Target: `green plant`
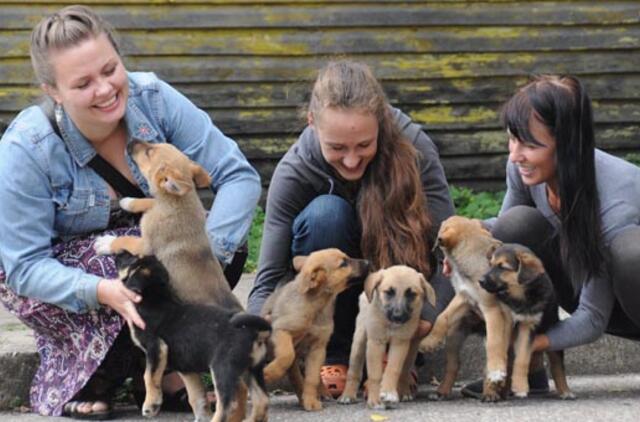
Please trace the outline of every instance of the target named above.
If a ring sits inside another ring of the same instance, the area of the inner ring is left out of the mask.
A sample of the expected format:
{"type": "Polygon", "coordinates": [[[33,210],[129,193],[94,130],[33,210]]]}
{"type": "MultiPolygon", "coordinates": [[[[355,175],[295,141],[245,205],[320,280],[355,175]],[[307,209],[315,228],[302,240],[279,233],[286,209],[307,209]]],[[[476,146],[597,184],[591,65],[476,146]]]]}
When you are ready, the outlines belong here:
{"type": "Polygon", "coordinates": [[[249,251],[247,260],[244,268],[244,272],[256,272],[258,260],[265,214],[263,209],[258,206],[256,210],[249,234],[248,243],[249,251]]]}
{"type": "Polygon", "coordinates": [[[484,219],[497,216],[505,193],[504,191],[494,192],[489,192],[485,191],[475,192],[468,188],[462,187],[450,186],[450,191],[452,199],[456,208],[456,214],[472,218],[484,219]]]}
{"type": "Polygon", "coordinates": [[[624,156],[625,161],[626,160],[638,166],[640,166],[640,153],[630,153],[624,156]]]}

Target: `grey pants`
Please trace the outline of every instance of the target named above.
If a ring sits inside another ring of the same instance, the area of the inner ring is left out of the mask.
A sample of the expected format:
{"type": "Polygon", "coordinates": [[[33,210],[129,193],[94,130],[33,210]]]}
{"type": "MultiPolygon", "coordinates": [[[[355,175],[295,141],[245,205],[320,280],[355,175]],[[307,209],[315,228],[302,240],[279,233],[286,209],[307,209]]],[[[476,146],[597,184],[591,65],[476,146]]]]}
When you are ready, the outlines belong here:
{"type": "MultiPolygon", "coordinates": [[[[560,306],[570,314],[577,308],[579,295],[575,294],[560,258],[558,237],[553,227],[536,208],[525,206],[517,206],[508,210],[498,218],[492,229],[494,237],[504,242],[522,244],[533,250],[541,259],[554,284],[560,306]]],[[[616,300],[606,332],[618,336],[634,339],[640,339],[640,226],[630,226],[617,234],[610,244],[607,252],[610,258],[608,269],[616,300]]]]}

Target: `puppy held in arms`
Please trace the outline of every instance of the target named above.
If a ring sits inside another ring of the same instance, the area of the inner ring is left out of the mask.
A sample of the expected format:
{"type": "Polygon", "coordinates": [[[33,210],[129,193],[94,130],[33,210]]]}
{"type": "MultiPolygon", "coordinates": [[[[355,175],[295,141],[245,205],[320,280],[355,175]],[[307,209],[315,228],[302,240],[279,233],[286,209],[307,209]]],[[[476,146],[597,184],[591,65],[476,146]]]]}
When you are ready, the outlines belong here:
{"type": "Polygon", "coordinates": [[[355,402],[362,375],[366,355],[368,399],[368,406],[375,409],[383,409],[394,406],[401,400],[413,400],[413,394],[410,387],[410,372],[417,355],[420,339],[414,337],[419,323],[421,311],[425,300],[435,306],[436,296],[434,290],[421,273],[407,266],[397,265],[373,273],[365,280],[365,290],[358,301],[360,309],[356,322],[356,328],[352,344],[346,385],[342,396],[338,399],[339,403],[346,404],[355,402]],[[382,369],[385,351],[388,355],[386,368],[382,369]]]}
{"type": "MultiPolygon", "coordinates": [[[[558,306],[553,285],[540,260],[530,249],[518,244],[504,244],[493,252],[490,262],[491,268],[480,282],[481,286],[496,297],[510,309],[515,324],[514,357],[511,385],[511,389],[516,397],[526,397],[529,391],[528,376],[534,335],[545,332],[558,321],[558,306]]],[[[546,351],[549,360],[552,374],[558,395],[563,399],[575,399],[567,384],[563,351],[546,351]]]]}
{"type": "Polygon", "coordinates": [[[263,307],[263,315],[268,315],[272,322],[273,332],[271,339],[274,349],[274,359],[265,367],[264,374],[267,383],[275,381],[288,374],[300,403],[308,411],[320,410],[322,406],[320,399],[320,372],[325,360],[326,347],[333,330],[333,319],[336,296],[354,283],[362,282],[368,273],[369,264],[367,260],[353,259],[337,249],[326,249],[311,253],[308,257],[296,256],[293,261],[294,267],[298,272],[294,280],[279,286],[269,298],[263,307]],[[304,379],[299,369],[302,362],[304,366],[304,379]]]}
{"type": "Polygon", "coordinates": [[[128,146],[129,153],[148,182],[153,198],[124,198],[119,201],[122,208],[133,213],[143,213],[140,223],[141,237],[129,236],[101,236],[96,241],[94,247],[99,254],[117,253],[125,250],[135,255],[155,255],[165,266],[169,272],[171,283],[182,300],[193,303],[216,304],[226,308],[240,310],[241,306],[229,287],[218,259],[213,255],[206,229],[206,213],[196,191],[196,187],[207,187],[212,183],[207,171],[169,143],[151,143],[132,141],[128,146]]]}
{"type": "Polygon", "coordinates": [[[267,351],[267,343],[271,330],[270,324],[261,317],[225,309],[215,305],[186,304],[179,299],[169,283],[168,274],[162,263],[153,256],[137,257],[125,252],[116,255],[116,263],[122,280],[126,287],[141,295],[142,299],[135,307],[147,325],[144,331],[130,323],[132,339],[146,354],[146,368],[144,376],[146,395],[142,410],[143,417],[155,416],[160,409],[162,402],[161,380],[167,364],[181,375],[187,389],[189,402],[198,422],[209,420],[211,415],[199,373],[210,371],[214,383],[217,400],[214,421],[240,421],[244,419],[247,392],[240,377],[246,376],[249,381],[252,405],[252,412],[248,421],[267,421],[268,398],[263,378],[263,372],[267,351]]]}
{"type": "Polygon", "coordinates": [[[475,315],[480,315],[485,322],[486,332],[486,372],[482,400],[486,402],[494,402],[502,399],[505,391],[507,372],[507,356],[511,335],[512,322],[510,312],[493,294],[480,287],[479,282],[489,269],[489,256],[502,243],[492,237],[489,231],[484,228],[479,220],[458,216],[451,216],[443,222],[438,233],[436,245],[440,247],[451,270],[451,282],[455,291],[454,297],[445,309],[438,317],[430,333],[420,342],[420,351],[425,352],[432,351],[446,339],[446,369],[444,378],[438,389],[438,398],[445,398],[449,396],[459,368],[459,353],[468,332],[466,322],[475,315]]]}

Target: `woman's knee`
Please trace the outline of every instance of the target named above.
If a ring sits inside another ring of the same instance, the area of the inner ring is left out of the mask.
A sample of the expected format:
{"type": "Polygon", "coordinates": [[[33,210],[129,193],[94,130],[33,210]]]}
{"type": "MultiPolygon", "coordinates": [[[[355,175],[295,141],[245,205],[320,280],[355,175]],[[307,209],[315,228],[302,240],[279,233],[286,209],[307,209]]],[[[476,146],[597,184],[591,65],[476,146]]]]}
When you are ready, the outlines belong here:
{"type": "Polygon", "coordinates": [[[293,225],[293,243],[292,247],[294,254],[307,254],[315,250],[331,247],[337,247],[349,254],[354,252],[353,249],[357,243],[358,233],[358,221],[354,207],[341,197],[334,195],[321,195],[312,200],[296,218],[293,225]]]}
{"type": "Polygon", "coordinates": [[[492,228],[492,233],[494,237],[506,243],[518,243],[533,248],[543,243],[552,237],[554,233],[554,229],[538,209],[530,206],[516,206],[511,208],[498,217],[492,228]]]}
{"type": "Polygon", "coordinates": [[[640,298],[640,271],[640,226],[630,226],[624,229],[614,237],[609,246],[609,257],[610,261],[609,270],[611,274],[614,290],[619,300],[624,299],[630,293],[632,293],[640,298]]]}

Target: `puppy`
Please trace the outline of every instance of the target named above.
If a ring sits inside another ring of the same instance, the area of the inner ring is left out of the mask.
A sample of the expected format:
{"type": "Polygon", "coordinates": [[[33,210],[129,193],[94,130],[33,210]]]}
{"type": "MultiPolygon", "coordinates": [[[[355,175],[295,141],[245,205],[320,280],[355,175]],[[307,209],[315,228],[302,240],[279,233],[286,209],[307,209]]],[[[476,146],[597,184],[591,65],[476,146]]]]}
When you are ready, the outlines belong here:
{"type": "MultiPolygon", "coordinates": [[[[531,346],[535,334],[545,332],[558,321],[558,305],[552,283],[539,259],[530,249],[518,244],[504,244],[493,252],[490,263],[491,267],[480,283],[483,288],[494,295],[508,307],[516,324],[514,346],[514,359],[511,385],[511,389],[516,397],[526,397],[529,391],[528,374],[532,351],[531,346]]],[[[547,352],[557,392],[562,399],[575,399],[567,384],[562,351],[558,352],[547,352]]]]}
{"type": "Polygon", "coordinates": [[[148,182],[153,198],[123,198],[119,205],[128,212],[143,213],[140,224],[141,237],[127,236],[103,236],[97,239],[94,246],[97,252],[103,254],[116,253],[125,250],[135,255],[154,255],[167,267],[171,282],[180,299],[190,303],[213,304],[238,311],[242,309],[237,299],[232,293],[225,278],[220,264],[211,249],[205,227],[206,213],[196,193],[196,187],[207,187],[212,182],[207,172],[172,145],[167,143],[152,144],[133,140],[128,147],[129,152],[148,182]]]}
{"type": "Polygon", "coordinates": [[[146,329],[142,330],[132,324],[130,328],[133,341],[145,351],[147,364],[144,376],[146,392],[142,413],[145,417],[156,416],[162,403],[161,378],[167,363],[181,374],[186,386],[190,403],[197,421],[207,421],[211,416],[198,373],[210,369],[217,397],[216,411],[212,421],[242,420],[244,416],[246,393],[241,401],[233,401],[241,382],[241,377],[246,373],[249,377],[252,400],[252,413],[248,421],[267,421],[268,399],[262,373],[265,361],[267,340],[271,331],[270,324],[261,317],[226,310],[214,305],[185,304],[179,300],[169,282],[169,276],[164,266],[153,256],[138,258],[124,251],[115,258],[123,282],[128,288],[142,295],[142,301],[135,307],[146,323],[146,329]]]}
{"type": "Polygon", "coordinates": [[[491,402],[500,400],[504,389],[507,372],[507,356],[512,324],[510,314],[496,297],[481,287],[479,282],[489,269],[489,256],[500,244],[482,225],[480,221],[459,216],[452,216],[443,222],[439,231],[436,245],[440,247],[451,270],[451,281],[456,293],[447,307],[438,317],[430,333],[420,344],[420,350],[424,352],[433,350],[447,337],[446,357],[447,361],[445,376],[438,390],[439,397],[447,397],[450,393],[457,374],[459,350],[464,339],[464,330],[461,324],[467,320],[472,312],[476,312],[484,319],[486,327],[486,354],[487,358],[486,375],[483,390],[483,401],[491,402]]]}
{"type": "Polygon", "coordinates": [[[299,400],[304,409],[309,411],[322,409],[322,405],[319,399],[320,371],[325,359],[326,347],[333,330],[333,318],[336,296],[354,283],[363,280],[368,273],[369,264],[367,260],[352,259],[338,249],[327,249],[311,253],[308,257],[294,257],[293,264],[298,273],[292,281],[276,289],[263,308],[263,315],[268,315],[272,322],[273,331],[272,338],[274,358],[264,369],[264,376],[267,383],[275,381],[288,373],[299,400]],[[304,380],[298,365],[300,360],[304,360],[304,380]]]}
{"type": "Polygon", "coordinates": [[[410,371],[417,354],[420,339],[414,339],[423,303],[427,301],[434,305],[436,298],[434,290],[427,282],[422,274],[407,266],[397,265],[372,273],[365,281],[364,293],[360,296],[359,303],[360,310],[356,322],[356,328],[353,340],[345,390],[339,399],[339,403],[347,404],[355,401],[363,370],[366,345],[366,358],[368,377],[368,406],[375,409],[391,407],[400,401],[413,399],[409,386],[410,371]],[[383,372],[383,361],[387,346],[389,345],[387,364],[383,372]]]}

